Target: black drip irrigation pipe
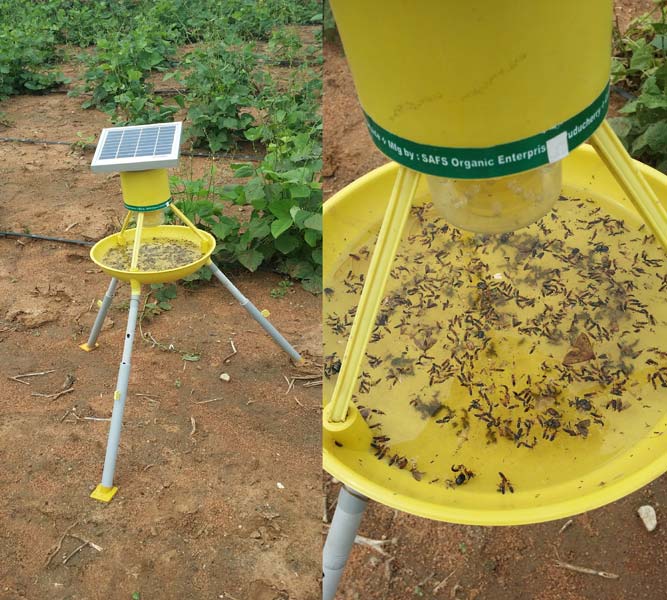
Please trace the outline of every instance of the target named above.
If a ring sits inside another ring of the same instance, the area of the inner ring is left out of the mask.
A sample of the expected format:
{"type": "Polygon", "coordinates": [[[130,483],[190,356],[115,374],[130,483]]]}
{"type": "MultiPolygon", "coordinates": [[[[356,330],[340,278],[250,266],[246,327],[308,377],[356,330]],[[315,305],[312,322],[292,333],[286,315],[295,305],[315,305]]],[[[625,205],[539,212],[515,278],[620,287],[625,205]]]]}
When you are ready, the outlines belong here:
{"type": "Polygon", "coordinates": [[[23,237],[41,240],[51,241],[86,246],[92,246],[96,243],[83,240],[76,240],[32,234],[20,232],[12,232],[0,231],[0,237],[23,237]]]}
{"type": "MultiPolygon", "coordinates": [[[[57,141],[26,138],[0,137],[0,143],[23,143],[41,145],[54,145],[77,146],[86,149],[94,150],[97,145],[78,142],[57,141]]],[[[234,160],[260,162],[263,158],[262,156],[243,154],[229,154],[209,153],[190,151],[182,151],[180,154],[184,156],[194,157],[215,158],[225,158],[234,160]]]]}
{"type": "Polygon", "coordinates": [[[623,88],[615,85],[610,86],[610,90],[620,96],[629,101],[636,100],[637,97],[623,88]]]}

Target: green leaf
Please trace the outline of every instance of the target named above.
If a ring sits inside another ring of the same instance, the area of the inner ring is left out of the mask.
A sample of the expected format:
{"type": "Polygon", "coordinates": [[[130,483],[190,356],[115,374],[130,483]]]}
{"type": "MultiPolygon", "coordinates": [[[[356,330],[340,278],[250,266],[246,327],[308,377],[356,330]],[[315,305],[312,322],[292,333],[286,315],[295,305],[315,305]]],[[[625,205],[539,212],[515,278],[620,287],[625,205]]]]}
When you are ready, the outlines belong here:
{"type": "Polygon", "coordinates": [[[247,165],[231,164],[230,166],[234,172],[234,177],[252,177],[255,173],[255,168],[251,165],[247,165]]]}
{"type": "Polygon", "coordinates": [[[306,198],[310,198],[311,190],[309,186],[304,184],[295,184],[290,187],[290,196],[295,199],[306,198]]]}
{"type": "Polygon", "coordinates": [[[663,151],[667,146],[667,121],[659,121],[648,126],[644,132],[633,141],[632,148],[633,154],[639,154],[647,148],[654,151],[663,151]]]}
{"type": "Polygon", "coordinates": [[[650,45],[646,44],[645,40],[640,40],[638,47],[634,49],[630,61],[630,69],[634,71],[644,71],[650,68],[653,63],[653,50],[650,45]]]}
{"type": "Polygon", "coordinates": [[[268,206],[269,212],[279,219],[289,219],[291,224],[293,220],[292,211],[294,203],[291,199],[277,199],[271,201],[268,206]]]}
{"type": "Polygon", "coordinates": [[[158,307],[163,310],[168,311],[172,309],[172,305],[168,302],[164,301],[162,301],[158,303],[158,307]]]}
{"type": "Polygon", "coordinates": [[[266,220],[259,218],[254,218],[249,221],[246,233],[249,239],[260,239],[265,237],[269,235],[271,231],[270,227],[266,220]]]}
{"type": "Polygon", "coordinates": [[[200,356],[201,355],[192,353],[182,354],[182,358],[184,361],[195,362],[196,362],[200,360],[200,356]]]}
{"type": "Polygon", "coordinates": [[[650,45],[660,50],[667,50],[667,35],[662,34],[660,35],[656,35],[650,43],[650,45]]]}
{"type": "Polygon", "coordinates": [[[261,138],[263,131],[263,127],[255,127],[247,129],[244,134],[246,138],[250,141],[255,141],[261,138]]]}
{"type": "Polygon", "coordinates": [[[265,198],[265,194],[263,182],[260,178],[256,177],[246,183],[244,187],[246,197],[248,201],[259,200],[265,198]]]}
{"type": "Polygon", "coordinates": [[[271,224],[271,232],[274,238],[277,238],[291,227],[293,223],[292,219],[289,217],[274,220],[271,224]]]}
{"type": "Polygon", "coordinates": [[[322,232],[322,214],[315,214],[310,217],[304,221],[304,226],[307,228],[316,230],[322,232]]]}
{"type": "Polygon", "coordinates": [[[230,233],[234,228],[232,224],[226,221],[221,221],[214,225],[211,230],[214,236],[219,240],[224,240],[230,233]]]}
{"type": "Polygon", "coordinates": [[[302,286],[305,290],[310,292],[316,294],[322,293],[322,281],[321,277],[315,275],[311,277],[301,280],[302,286]]]}
{"type": "Polygon", "coordinates": [[[284,234],[275,240],[274,244],[277,249],[284,254],[287,254],[298,248],[300,244],[298,238],[290,234],[284,234]]]}
{"type": "Polygon", "coordinates": [[[610,125],[615,132],[621,140],[625,140],[630,133],[632,129],[632,120],[626,117],[611,117],[607,119],[607,120],[610,125]]]}
{"type": "Polygon", "coordinates": [[[315,247],[317,243],[321,238],[321,236],[316,230],[312,229],[307,229],[304,234],[304,239],[310,247],[315,247]]]}
{"type": "Polygon", "coordinates": [[[251,249],[238,253],[237,257],[239,262],[246,268],[250,271],[253,272],[260,266],[264,259],[264,256],[258,251],[254,249],[251,249]]]}

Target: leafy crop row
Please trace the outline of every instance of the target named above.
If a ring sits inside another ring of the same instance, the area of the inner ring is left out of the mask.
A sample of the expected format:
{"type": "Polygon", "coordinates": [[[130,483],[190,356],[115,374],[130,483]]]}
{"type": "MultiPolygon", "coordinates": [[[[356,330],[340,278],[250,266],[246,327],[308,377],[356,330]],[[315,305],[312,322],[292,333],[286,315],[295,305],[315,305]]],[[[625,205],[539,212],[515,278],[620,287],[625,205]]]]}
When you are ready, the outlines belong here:
{"type": "Polygon", "coordinates": [[[637,20],[622,37],[618,35],[615,54],[612,64],[612,83],[622,87],[631,99],[624,107],[619,110],[622,116],[610,119],[611,124],[633,157],[655,166],[663,172],[667,172],[667,27],[665,2],[661,2],[657,9],[659,13],[657,17],[647,15],[637,20]]]}

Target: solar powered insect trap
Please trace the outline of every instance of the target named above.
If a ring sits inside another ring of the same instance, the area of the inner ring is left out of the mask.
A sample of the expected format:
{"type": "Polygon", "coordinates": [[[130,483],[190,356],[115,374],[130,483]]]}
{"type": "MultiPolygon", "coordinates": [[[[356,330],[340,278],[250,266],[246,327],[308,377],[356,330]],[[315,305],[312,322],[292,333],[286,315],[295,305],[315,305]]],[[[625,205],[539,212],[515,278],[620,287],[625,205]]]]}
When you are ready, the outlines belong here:
{"type": "Polygon", "coordinates": [[[344,484],[324,550],[324,599],[332,600],[368,498],[427,519],[474,525],[518,525],[562,518],[598,507],[634,491],[667,470],[667,347],[666,268],[667,212],[656,194],[667,198],[667,178],[648,166],[632,161],[605,120],[608,109],[612,4],[609,0],[514,3],[429,0],[412,5],[398,0],[331,0],[333,11],[373,142],[393,162],[352,183],[325,204],[324,309],[325,374],[323,424],[323,467],[344,484]]]}
{"type": "Polygon", "coordinates": [[[167,169],[178,164],[182,123],[175,123],[109,128],[103,130],[91,164],[93,172],[119,172],[124,203],[127,213],[120,231],[101,240],[92,247],[90,255],[93,262],[112,278],[87,341],[80,347],[89,352],[97,347],[97,339],[114,296],[119,281],[130,282],[131,293],[127,326],[122,357],[119,369],[102,479],[90,496],[97,500],[109,503],[118,490],[113,482],[124,409],[130,375],[131,357],[142,285],[175,281],[195,272],[203,266],[208,266],[213,274],[283,350],[297,363],[302,358],[258,309],[240,292],[210,258],[217,242],[212,235],[198,228],[172,202],[167,169]],[[168,207],[183,225],[164,224],[164,212],[168,207]]]}

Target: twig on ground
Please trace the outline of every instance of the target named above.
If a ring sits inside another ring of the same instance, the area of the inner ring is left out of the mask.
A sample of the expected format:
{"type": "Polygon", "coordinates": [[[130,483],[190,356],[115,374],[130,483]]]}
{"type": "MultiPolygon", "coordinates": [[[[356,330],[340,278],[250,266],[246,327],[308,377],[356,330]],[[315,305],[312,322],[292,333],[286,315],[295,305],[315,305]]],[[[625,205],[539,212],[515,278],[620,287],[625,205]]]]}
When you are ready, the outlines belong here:
{"type": "Polygon", "coordinates": [[[573,519],[569,519],[568,521],[564,523],[564,524],[560,529],[558,533],[561,534],[569,527],[573,524],[573,519]]]}
{"type": "Polygon", "coordinates": [[[299,406],[304,407],[304,405],[300,402],[296,396],[294,396],[294,399],[299,406]]]}
{"type": "Polygon", "coordinates": [[[83,417],[83,420],[98,421],[103,421],[108,422],[106,421],[111,421],[111,418],[94,417],[90,416],[85,416],[87,417],[83,417]]]}
{"type": "Polygon", "coordinates": [[[322,386],[323,383],[321,379],[317,381],[312,381],[305,383],[304,383],[302,387],[306,388],[311,387],[322,386]]]}
{"type": "Polygon", "coordinates": [[[65,557],[63,561],[63,565],[67,563],[72,557],[85,547],[88,546],[88,542],[84,542],[81,544],[66,557],[65,557]]]}
{"type": "Polygon", "coordinates": [[[97,544],[81,536],[74,534],[68,534],[73,538],[85,543],[96,551],[100,552],[104,549],[103,548],[97,544]]]}
{"type": "Polygon", "coordinates": [[[365,537],[366,536],[356,535],[354,542],[357,544],[366,546],[372,549],[380,554],[384,556],[389,556],[388,553],[383,550],[382,546],[389,544],[397,544],[397,538],[393,538],[385,540],[378,540],[365,537]]]}
{"type": "Polygon", "coordinates": [[[433,593],[437,593],[447,582],[454,574],[456,571],[456,569],[450,573],[442,580],[435,585],[433,591],[433,593]]]}
{"type": "Polygon", "coordinates": [[[196,432],[196,423],[194,417],[191,416],[190,418],[191,424],[191,429],[190,436],[194,436],[194,435],[196,432]]]}
{"type": "Polygon", "coordinates": [[[72,529],[79,523],[76,521],[69,526],[61,536],[57,544],[52,547],[49,552],[45,563],[45,567],[48,567],[56,554],[61,550],[62,544],[64,540],[72,529]]]}
{"type": "Polygon", "coordinates": [[[41,397],[50,399],[53,401],[65,394],[72,392],[76,388],[72,387],[55,393],[49,394],[36,393],[32,393],[31,396],[36,397],[41,397]]]}
{"type": "Polygon", "coordinates": [[[22,380],[23,378],[27,378],[31,377],[40,376],[48,374],[55,372],[55,369],[51,370],[38,372],[32,372],[23,374],[19,374],[14,376],[9,376],[8,379],[16,381],[28,385],[31,383],[22,380]]]}
{"type": "Polygon", "coordinates": [[[585,574],[594,575],[604,578],[609,579],[619,579],[620,576],[617,574],[608,572],[575,565],[562,561],[556,551],[556,557],[557,559],[555,563],[557,567],[566,569],[585,574]]]}
{"type": "Polygon", "coordinates": [[[229,339],[230,344],[232,349],[232,352],[228,355],[224,357],[222,361],[223,363],[227,363],[233,356],[237,354],[237,350],[232,339],[229,339]]]}
{"type": "Polygon", "coordinates": [[[193,401],[193,404],[199,405],[206,404],[224,399],[221,397],[215,397],[217,398],[206,399],[208,400],[197,401],[193,401]]]}
{"type": "Polygon", "coordinates": [[[76,222],[74,222],[67,226],[64,231],[67,232],[80,223],[76,222]]]}
{"type": "Polygon", "coordinates": [[[285,393],[286,396],[291,390],[294,386],[294,382],[296,381],[292,378],[291,381],[287,376],[283,375],[283,376],[286,381],[288,385],[288,387],[285,393]]]}

